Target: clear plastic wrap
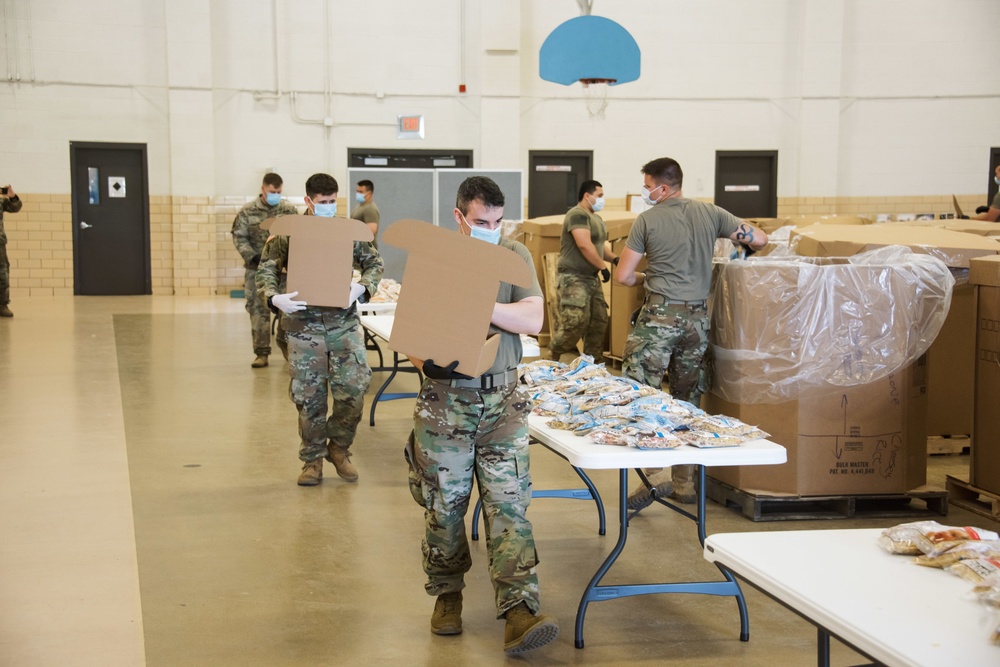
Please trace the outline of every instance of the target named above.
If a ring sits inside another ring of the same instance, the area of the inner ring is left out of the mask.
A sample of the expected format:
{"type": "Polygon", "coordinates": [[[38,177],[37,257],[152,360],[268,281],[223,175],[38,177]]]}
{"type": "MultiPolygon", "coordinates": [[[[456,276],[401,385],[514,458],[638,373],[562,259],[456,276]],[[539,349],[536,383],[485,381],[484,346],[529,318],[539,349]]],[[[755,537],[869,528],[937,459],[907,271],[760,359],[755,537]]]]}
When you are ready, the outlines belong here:
{"type": "Polygon", "coordinates": [[[827,259],[772,255],[721,265],[714,289],[711,339],[713,358],[713,392],[731,403],[776,403],[819,394],[834,388],[862,385],[877,381],[916,361],[936,339],[949,310],[955,280],[946,265],[937,258],[899,246],[888,246],[850,257],[827,259]]]}

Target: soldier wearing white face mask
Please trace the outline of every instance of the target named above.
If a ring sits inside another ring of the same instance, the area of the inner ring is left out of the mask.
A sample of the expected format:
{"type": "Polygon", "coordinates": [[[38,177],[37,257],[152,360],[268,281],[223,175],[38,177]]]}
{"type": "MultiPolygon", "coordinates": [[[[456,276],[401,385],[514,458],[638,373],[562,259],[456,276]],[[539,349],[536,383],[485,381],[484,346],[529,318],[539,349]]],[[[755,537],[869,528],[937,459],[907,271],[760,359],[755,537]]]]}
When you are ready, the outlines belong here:
{"type": "Polygon", "coordinates": [[[598,276],[603,283],[610,281],[610,271],[604,262],[614,262],[616,258],[607,239],[607,231],[604,221],[597,213],[604,207],[604,187],[597,181],[589,180],[581,184],[577,205],[566,214],[561,235],[560,256],[557,268],[559,309],[559,322],[554,324],[550,347],[551,359],[558,361],[563,354],[576,351],[577,340],[584,339],[584,353],[600,360],[603,355],[603,343],[608,324],[608,308],[598,276]]]}
{"type": "MultiPolygon", "coordinates": [[[[1000,191],[997,192],[987,211],[974,217],[973,219],[991,222],[996,222],[1000,221],[1000,191]]],[[[995,169],[994,178],[995,182],[1000,186],[1000,164],[995,169]]]]}

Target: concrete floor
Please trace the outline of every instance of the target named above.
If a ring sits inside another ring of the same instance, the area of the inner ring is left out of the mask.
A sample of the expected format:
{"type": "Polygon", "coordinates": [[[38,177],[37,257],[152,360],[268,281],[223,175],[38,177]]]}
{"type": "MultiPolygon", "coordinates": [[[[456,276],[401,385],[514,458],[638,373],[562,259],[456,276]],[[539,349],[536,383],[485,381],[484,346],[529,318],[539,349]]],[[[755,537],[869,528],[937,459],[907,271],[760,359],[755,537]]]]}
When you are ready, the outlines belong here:
{"type": "MultiPolygon", "coordinates": [[[[427,628],[433,600],[424,593],[420,557],[422,513],[408,493],[401,445],[410,428],[411,399],[379,403],[374,428],[363,422],[354,449],[361,480],[348,485],[332,474],[317,488],[298,488],[296,413],[287,396],[288,376],[277,353],[268,368],[253,371],[248,318],[238,300],[220,298],[80,297],[31,299],[12,303],[16,316],[0,324],[0,665],[488,665],[512,663],[546,665],[815,665],[815,628],[746,585],[752,641],[740,643],[735,601],[701,596],[646,596],[594,603],[588,608],[584,650],[573,647],[573,621],[582,588],[615,543],[615,525],[600,538],[592,502],[538,498],[530,509],[539,551],[543,611],[559,618],[563,630],[555,643],[521,657],[508,658],[501,652],[503,625],[495,616],[482,543],[473,543],[474,566],[467,578],[463,635],[437,638],[427,628]]],[[[703,560],[692,523],[657,505],[632,521],[626,550],[604,583],[717,578],[718,572],[703,560]]],[[[894,519],[753,523],[734,511],[709,502],[708,532],[885,527],[902,521],[894,519]]],[[[535,488],[577,487],[579,481],[566,463],[540,446],[532,460],[535,488]]],[[[968,456],[931,457],[928,483],[943,487],[945,474],[967,477],[968,456]]],[[[615,517],[617,481],[615,472],[598,471],[592,476],[615,517]]],[[[947,522],[999,529],[997,524],[953,506],[947,522]]],[[[833,665],[858,664],[863,659],[839,644],[833,648],[833,665]]],[[[398,378],[393,390],[416,390],[416,376],[398,378]]],[[[369,400],[384,376],[376,373],[369,400]]]]}

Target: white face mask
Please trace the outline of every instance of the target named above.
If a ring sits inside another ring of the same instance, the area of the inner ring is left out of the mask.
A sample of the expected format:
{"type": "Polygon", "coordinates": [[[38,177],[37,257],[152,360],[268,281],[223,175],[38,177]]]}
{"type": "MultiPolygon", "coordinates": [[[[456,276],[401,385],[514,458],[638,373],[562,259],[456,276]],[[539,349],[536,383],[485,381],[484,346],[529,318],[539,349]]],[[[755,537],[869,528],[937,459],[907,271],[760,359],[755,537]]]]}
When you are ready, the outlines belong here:
{"type": "Polygon", "coordinates": [[[498,226],[495,230],[484,229],[480,227],[471,225],[463,216],[463,220],[470,230],[470,236],[475,239],[481,240],[495,245],[498,244],[502,235],[502,224],[498,226]]]}
{"type": "Polygon", "coordinates": [[[663,186],[661,185],[651,190],[643,185],[642,192],[642,196],[644,200],[648,205],[653,206],[657,204],[658,202],[652,199],[651,196],[652,192],[659,190],[663,186]]]}
{"type": "Polygon", "coordinates": [[[605,202],[604,197],[596,198],[592,206],[594,212],[596,213],[602,210],[604,206],[605,202]]]}
{"type": "Polygon", "coordinates": [[[1000,185],[1000,176],[996,176],[995,175],[994,180],[997,185],[1000,185]]]}

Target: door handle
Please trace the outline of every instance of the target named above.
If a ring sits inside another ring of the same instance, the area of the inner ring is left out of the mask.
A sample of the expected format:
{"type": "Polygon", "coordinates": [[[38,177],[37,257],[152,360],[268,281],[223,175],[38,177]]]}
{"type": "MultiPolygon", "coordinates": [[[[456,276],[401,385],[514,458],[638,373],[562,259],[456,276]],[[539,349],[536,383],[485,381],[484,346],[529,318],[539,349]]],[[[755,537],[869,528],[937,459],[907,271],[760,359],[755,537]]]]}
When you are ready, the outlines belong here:
{"type": "Polygon", "coordinates": [[[80,229],[88,229],[93,227],[93,225],[91,225],[85,222],[86,221],[81,221],[79,227],[80,225],[80,229]]]}

